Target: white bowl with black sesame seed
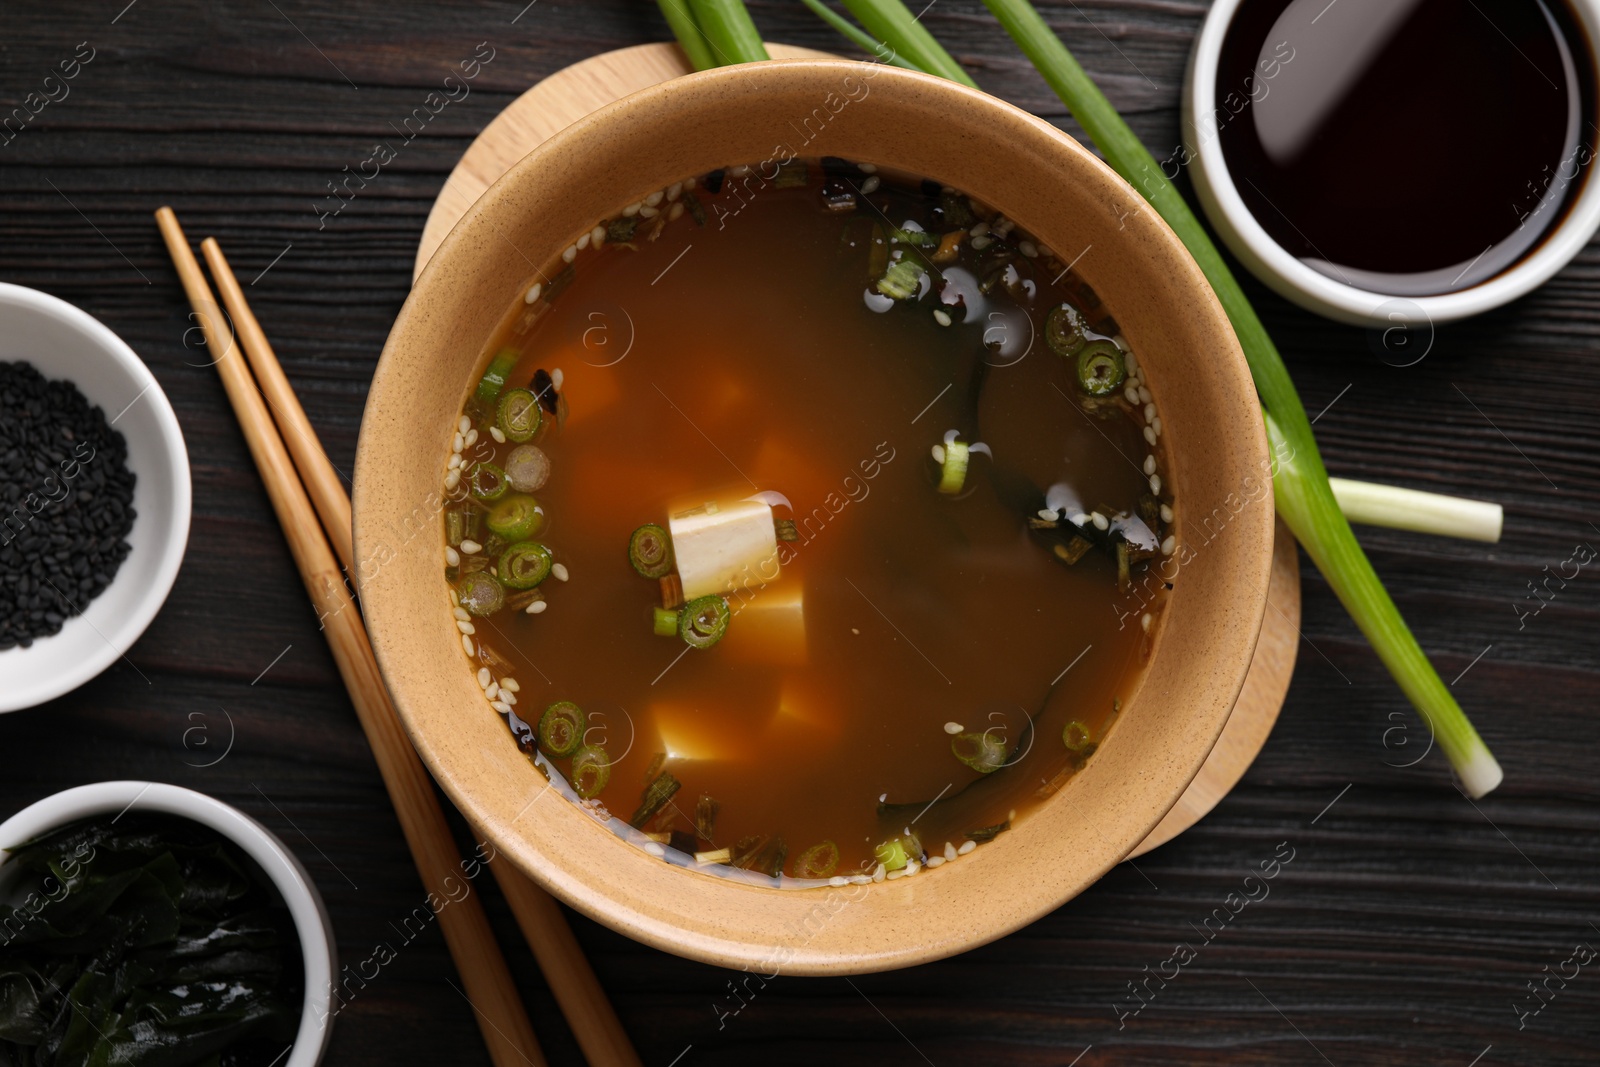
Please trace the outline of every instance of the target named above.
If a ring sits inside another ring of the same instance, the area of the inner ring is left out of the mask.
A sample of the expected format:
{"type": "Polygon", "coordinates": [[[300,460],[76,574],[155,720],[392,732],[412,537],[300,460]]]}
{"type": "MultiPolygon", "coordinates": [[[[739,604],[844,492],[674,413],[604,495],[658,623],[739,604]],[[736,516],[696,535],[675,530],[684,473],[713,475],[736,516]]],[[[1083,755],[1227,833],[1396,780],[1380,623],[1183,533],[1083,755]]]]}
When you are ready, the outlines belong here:
{"type": "Polygon", "coordinates": [[[22,286],[0,283],[0,364],[27,363],[49,382],[67,381],[104,417],[107,431],[121,436],[123,446],[110,450],[134,478],[130,502],[118,468],[100,459],[105,450],[85,446],[83,429],[49,405],[63,403],[61,389],[39,397],[45,408],[19,416],[16,405],[30,403],[25,390],[38,387],[30,374],[5,367],[0,406],[13,405],[0,423],[0,487],[0,713],[33,707],[72,691],[122,659],[157,614],[172,587],[186,548],[191,509],[190,463],[177,418],[154,376],[130,346],[93,316],[58,298],[22,286]],[[120,527],[96,528],[107,512],[129,507],[134,517],[124,536],[126,555],[109,569],[122,550],[108,540],[120,527]],[[98,506],[97,497],[116,496],[116,505],[98,506]],[[80,513],[76,524],[63,519],[65,510],[80,513]],[[25,422],[37,436],[30,438],[16,429],[25,422]],[[37,635],[32,629],[58,627],[58,632],[37,635]],[[103,544],[85,548],[96,532],[103,544]]]}

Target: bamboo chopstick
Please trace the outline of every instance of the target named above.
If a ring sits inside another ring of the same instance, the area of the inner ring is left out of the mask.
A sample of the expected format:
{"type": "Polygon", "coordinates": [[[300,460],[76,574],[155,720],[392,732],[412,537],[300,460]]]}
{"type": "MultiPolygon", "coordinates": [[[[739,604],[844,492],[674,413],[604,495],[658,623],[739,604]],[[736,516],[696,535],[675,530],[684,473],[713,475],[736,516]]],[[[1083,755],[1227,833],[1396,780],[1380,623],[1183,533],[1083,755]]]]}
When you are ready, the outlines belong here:
{"type": "MultiPolygon", "coordinates": [[[[639,1067],[640,1061],[562,912],[550,896],[507,862],[489,865],[587,1061],[595,1067],[639,1067]]],[[[216,239],[207,237],[200,246],[241,345],[330,539],[350,577],[356,576],[352,545],[350,501],[339,476],[322,447],[216,239]]]]}
{"type": "Polygon", "coordinates": [[[545,1067],[546,1061],[476,893],[456,901],[446,882],[459,886],[462,863],[429,777],[401,727],[379,673],[366,634],[312,506],[244,362],[234,357],[209,287],[172,209],[163,206],[154,214],[214,360],[310,597],[323,623],[331,651],[354,704],[425,887],[449,903],[436,914],[493,1061],[499,1067],[545,1067]]]}

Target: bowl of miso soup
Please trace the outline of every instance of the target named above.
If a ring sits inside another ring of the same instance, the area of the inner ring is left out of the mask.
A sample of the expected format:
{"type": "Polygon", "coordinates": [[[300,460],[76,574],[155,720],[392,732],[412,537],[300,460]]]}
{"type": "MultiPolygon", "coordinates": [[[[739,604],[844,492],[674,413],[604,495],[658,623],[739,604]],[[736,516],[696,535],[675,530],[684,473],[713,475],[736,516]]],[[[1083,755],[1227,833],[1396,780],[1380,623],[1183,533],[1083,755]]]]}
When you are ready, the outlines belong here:
{"type": "Polygon", "coordinates": [[[1225,316],[1181,243],[1126,184],[1066,135],[1005,103],[942,80],[868,63],[789,60],[697,73],[625,98],[548,140],[492,187],[445,240],[400,312],[373,382],[358,453],[354,507],[362,602],[382,670],[418,750],[451,798],[506,857],[571,906],[639,940],[703,962],[811,974],[866,972],[937,959],[1000,937],[1070,900],[1128,854],[1179,798],[1215,743],[1244,681],[1264,609],[1272,542],[1271,466],[1250,375],[1225,316]]]}

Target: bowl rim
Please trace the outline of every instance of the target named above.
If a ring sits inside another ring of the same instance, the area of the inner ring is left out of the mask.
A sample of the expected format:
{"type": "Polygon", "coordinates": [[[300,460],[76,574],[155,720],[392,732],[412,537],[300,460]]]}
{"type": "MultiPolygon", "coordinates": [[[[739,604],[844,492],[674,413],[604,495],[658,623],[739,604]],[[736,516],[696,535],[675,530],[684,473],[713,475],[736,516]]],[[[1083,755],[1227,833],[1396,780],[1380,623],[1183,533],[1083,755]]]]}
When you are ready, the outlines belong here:
{"type": "MultiPolygon", "coordinates": [[[[1545,283],[1585,248],[1600,226],[1600,181],[1585,173],[1577,198],[1570,203],[1563,218],[1530,251],[1506,269],[1473,286],[1450,293],[1415,296],[1382,293],[1340,282],[1303,264],[1271,237],[1245,204],[1229,170],[1218,136],[1216,88],[1222,45],[1233,19],[1244,0],[1215,0],[1194,42],[1186,71],[1181,109],[1183,140],[1195,189],[1206,216],[1233,252],[1259,280],[1290,301],[1317,314],[1346,324],[1383,328],[1440,324],[1480,314],[1509,303],[1545,283]]],[[[1569,0],[1590,51],[1600,62],[1600,0],[1569,0]]]]}
{"type": "Polygon", "coordinates": [[[237,808],[204,793],[171,784],[137,780],[112,780],[69,788],[33,802],[0,823],[0,881],[11,856],[6,850],[73,822],[114,811],[120,815],[134,809],[180,816],[208,827],[242,848],[270,879],[289,910],[299,936],[304,973],[301,1019],[291,1051],[281,1067],[314,1067],[320,1061],[332,1034],[334,1013],[328,1012],[334,974],[338,973],[337,950],[326,906],[309,873],[282,841],[266,827],[237,808]]]}
{"type": "MultiPolygon", "coordinates": [[[[904,83],[912,101],[920,93],[941,95],[941,106],[974,108],[1026,141],[1017,158],[1032,163],[1043,152],[1090,184],[1097,206],[1127,207],[1116,219],[1154,245],[1149,253],[1181,290],[1196,331],[1210,336],[1229,358],[1219,360],[1220,389],[1254,401],[1253,383],[1227,317],[1183,244],[1129,185],[1074,140],[1045,121],[979,91],[918,73],[870,63],[795,59],[709,70],[652,86],[607,106],[549,138],[492,186],[453,230],[433,256],[396,320],[369,394],[357,460],[354,515],[358,559],[381,559],[388,549],[378,515],[369,516],[368,500],[397,475],[377,453],[380,427],[408,411],[407,396],[398,381],[414,368],[384,372],[402,361],[407,331],[432,329],[444,316],[420,299],[437,287],[460,281],[475,249],[508,240],[491,215],[512,210],[519,183],[537,184],[542,161],[581,156],[587,141],[603,141],[608,125],[644,124],[664,97],[711,109],[718,98],[818,89],[824,81],[872,70],[878,86],[904,83]]],[[[472,770],[442,757],[444,741],[424,729],[428,703],[398,681],[415,670],[403,651],[405,624],[383,612],[392,586],[362,566],[358,575],[375,651],[408,733],[441,786],[474,827],[489,835],[534,880],[583,913],[653,947],[716,965],[747,968],[773,962],[775,923],[760,935],[730,928],[720,915],[709,914],[697,929],[652,913],[645,898],[630,899],[598,875],[553,860],[530,841],[532,834],[510,829],[492,803],[477,794],[472,770]]],[[[1271,563],[1273,518],[1270,493],[1243,535],[1260,551],[1250,558],[1249,584],[1238,599],[1240,624],[1232,633],[1209,635],[1205,643],[1226,649],[1226,666],[1195,686],[1226,702],[1215,718],[1192,730],[1176,754],[1164,753],[1144,768],[1171,787],[1157,791],[1141,831],[1126,845],[1134,847],[1177,801],[1216,741],[1242,686],[1261,623],[1271,563]]],[[[979,946],[1035,921],[1105,874],[1126,854],[1110,848],[1073,868],[1071,889],[1052,872],[1024,892],[1003,918],[882,949],[825,950],[808,944],[783,959],[781,969],[790,974],[854,974],[924,963],[979,946]]],[[[1252,432],[1240,454],[1266,456],[1265,433],[1257,405],[1244,403],[1237,417],[1252,432]]],[[[703,879],[743,891],[793,898],[809,894],[703,879]]],[[[696,878],[617,842],[677,878],[696,878]]],[[[904,161],[861,157],[886,166],[905,166],[904,161]]]]}
{"type": "MultiPolygon", "coordinates": [[[[171,524],[169,534],[161,544],[153,547],[149,566],[134,567],[125,559],[113,581],[134,583],[141,589],[135,606],[109,634],[91,630],[94,640],[82,642],[85,648],[70,668],[49,673],[35,671],[0,693],[0,713],[23,710],[60,697],[95,678],[126,653],[144,633],[167,600],[185,557],[192,516],[192,489],[186,444],[176,414],[155,376],[130,345],[96,317],[59,297],[22,285],[0,282],[0,307],[51,319],[78,333],[88,344],[122,370],[140,391],[134,401],[149,404],[159,431],[160,449],[173,490],[167,513],[171,524]]],[[[13,657],[12,662],[25,661],[33,650],[16,647],[0,652],[0,657],[13,657]]],[[[135,506],[151,506],[135,486],[135,506]]],[[[48,379],[55,380],[47,365],[33,364],[48,379]]],[[[62,635],[36,640],[35,649],[62,635]]]]}

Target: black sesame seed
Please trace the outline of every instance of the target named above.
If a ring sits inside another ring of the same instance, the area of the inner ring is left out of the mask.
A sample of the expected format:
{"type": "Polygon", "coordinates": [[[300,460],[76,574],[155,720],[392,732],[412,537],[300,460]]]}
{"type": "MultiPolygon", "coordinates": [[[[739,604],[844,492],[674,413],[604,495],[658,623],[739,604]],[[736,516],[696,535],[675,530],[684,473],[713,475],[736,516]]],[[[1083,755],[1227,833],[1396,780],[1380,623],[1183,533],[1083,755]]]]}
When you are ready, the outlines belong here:
{"type": "Polygon", "coordinates": [[[132,502],[135,477],[126,467],[126,440],[70,381],[47,381],[30,363],[0,361],[0,650],[31,646],[34,638],[58,633],[67,618],[82,612],[92,598],[108,586],[130,549],[126,539],[135,518],[132,502]]]}

